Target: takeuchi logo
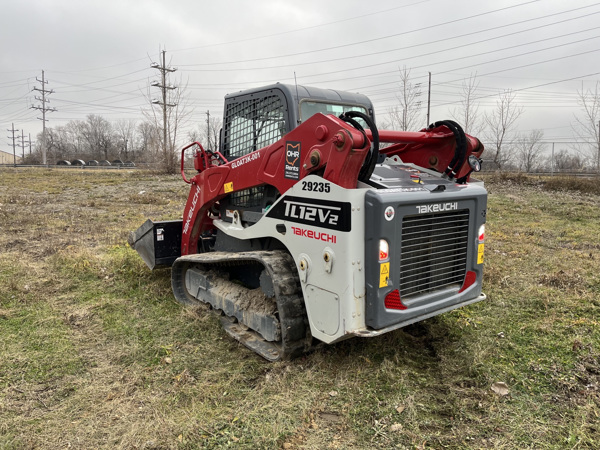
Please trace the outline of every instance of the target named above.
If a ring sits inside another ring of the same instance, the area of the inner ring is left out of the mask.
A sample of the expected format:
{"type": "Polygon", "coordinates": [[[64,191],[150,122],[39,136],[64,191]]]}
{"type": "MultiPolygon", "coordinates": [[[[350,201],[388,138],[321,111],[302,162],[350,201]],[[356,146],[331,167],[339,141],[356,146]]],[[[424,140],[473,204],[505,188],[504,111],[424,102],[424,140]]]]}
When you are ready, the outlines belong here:
{"type": "Polygon", "coordinates": [[[425,213],[429,213],[449,211],[458,210],[458,202],[449,202],[447,203],[434,204],[424,205],[417,205],[418,212],[422,214],[425,213]]]}

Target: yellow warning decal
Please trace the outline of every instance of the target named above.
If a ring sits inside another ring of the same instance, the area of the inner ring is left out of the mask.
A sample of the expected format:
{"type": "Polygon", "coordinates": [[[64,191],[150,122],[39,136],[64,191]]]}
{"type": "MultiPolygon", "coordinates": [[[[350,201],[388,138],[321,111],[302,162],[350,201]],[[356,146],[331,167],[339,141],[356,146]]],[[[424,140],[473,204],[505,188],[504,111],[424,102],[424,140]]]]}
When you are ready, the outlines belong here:
{"type": "Polygon", "coordinates": [[[233,182],[229,182],[224,184],[224,192],[227,193],[233,192],[233,182]]]}
{"type": "Polygon", "coordinates": [[[478,253],[477,264],[482,264],[484,260],[484,244],[482,243],[481,242],[478,246],[478,253]]]}
{"type": "Polygon", "coordinates": [[[380,278],[379,287],[381,288],[386,287],[388,286],[389,274],[389,266],[390,264],[391,263],[388,262],[380,264],[380,278]]]}

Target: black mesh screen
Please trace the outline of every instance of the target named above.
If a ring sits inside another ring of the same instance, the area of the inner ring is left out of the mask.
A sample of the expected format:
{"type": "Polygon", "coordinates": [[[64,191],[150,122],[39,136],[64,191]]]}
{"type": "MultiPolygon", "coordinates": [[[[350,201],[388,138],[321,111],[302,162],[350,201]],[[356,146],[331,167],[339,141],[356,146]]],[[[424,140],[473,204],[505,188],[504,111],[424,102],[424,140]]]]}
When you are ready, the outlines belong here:
{"type": "Polygon", "coordinates": [[[247,208],[256,207],[261,205],[265,194],[265,186],[260,186],[236,192],[233,192],[230,196],[231,205],[236,207],[243,208],[247,208]]]}
{"type": "Polygon", "coordinates": [[[223,147],[225,157],[230,161],[271,144],[280,139],[285,133],[285,105],[283,99],[275,94],[263,97],[252,97],[237,103],[228,104],[226,108],[226,120],[223,147]]]}
{"type": "Polygon", "coordinates": [[[457,211],[417,215],[404,217],[402,225],[401,270],[400,293],[403,298],[411,295],[429,292],[453,285],[460,286],[464,280],[466,268],[468,241],[469,210],[459,210],[457,211]]]}

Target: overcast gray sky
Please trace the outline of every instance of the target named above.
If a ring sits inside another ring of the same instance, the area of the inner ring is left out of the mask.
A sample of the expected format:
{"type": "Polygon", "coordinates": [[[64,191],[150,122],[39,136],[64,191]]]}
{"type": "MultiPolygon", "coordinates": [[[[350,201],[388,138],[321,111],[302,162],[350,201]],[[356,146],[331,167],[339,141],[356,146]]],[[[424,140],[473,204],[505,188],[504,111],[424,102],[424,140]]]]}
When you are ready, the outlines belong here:
{"type": "Polygon", "coordinates": [[[160,73],[149,65],[158,59],[159,49],[166,48],[168,62],[178,68],[170,80],[175,84],[188,83],[186,95],[194,110],[189,128],[204,123],[206,111],[221,116],[224,94],[276,82],[294,83],[295,72],[298,84],[365,93],[374,103],[379,121],[385,120],[388,109],[397,103],[399,68],[409,67],[414,83],[423,82],[423,111],[426,107],[427,73],[432,72],[431,121],[449,118],[451,110],[459,106],[462,80],[476,73],[479,80],[478,96],[482,111],[490,107],[501,90],[512,88],[525,111],[518,124],[518,132],[543,129],[545,141],[573,141],[572,118],[578,111],[577,90],[593,88],[600,79],[600,2],[581,0],[478,0],[377,0],[280,1],[276,0],[170,0],[20,0],[2,2],[0,21],[0,125],[5,133],[0,149],[12,152],[6,137],[11,124],[33,137],[41,131],[40,113],[29,106],[40,104],[32,90],[44,69],[48,89],[52,89],[48,126],[64,125],[70,120],[82,120],[89,114],[100,114],[111,122],[120,119],[142,119],[141,109],[148,106],[144,94],[160,73]]]}

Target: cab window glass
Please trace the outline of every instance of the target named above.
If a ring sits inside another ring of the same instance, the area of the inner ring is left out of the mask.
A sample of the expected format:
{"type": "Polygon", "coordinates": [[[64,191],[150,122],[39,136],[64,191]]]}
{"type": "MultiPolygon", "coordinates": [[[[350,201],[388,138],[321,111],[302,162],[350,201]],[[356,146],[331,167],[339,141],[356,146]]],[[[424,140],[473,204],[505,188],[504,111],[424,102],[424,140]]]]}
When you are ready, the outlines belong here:
{"type": "MultiPolygon", "coordinates": [[[[368,114],[366,109],[363,106],[330,103],[310,101],[303,100],[300,104],[300,118],[302,122],[306,120],[316,113],[329,114],[335,115],[336,117],[348,111],[358,111],[364,114],[368,114]]],[[[362,119],[356,118],[356,119],[364,128],[366,125],[362,119]]]]}

